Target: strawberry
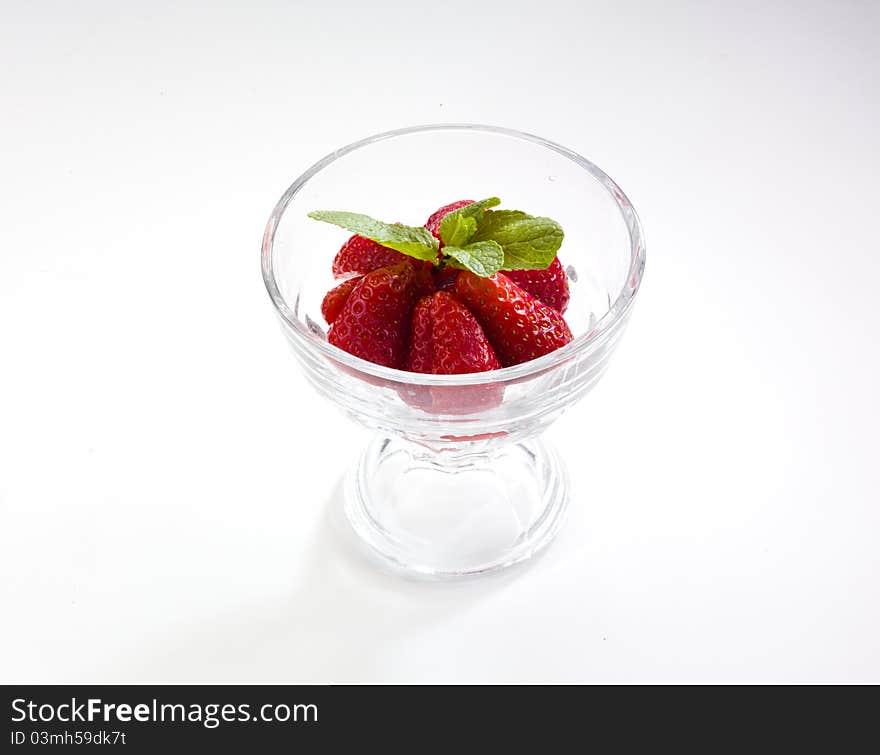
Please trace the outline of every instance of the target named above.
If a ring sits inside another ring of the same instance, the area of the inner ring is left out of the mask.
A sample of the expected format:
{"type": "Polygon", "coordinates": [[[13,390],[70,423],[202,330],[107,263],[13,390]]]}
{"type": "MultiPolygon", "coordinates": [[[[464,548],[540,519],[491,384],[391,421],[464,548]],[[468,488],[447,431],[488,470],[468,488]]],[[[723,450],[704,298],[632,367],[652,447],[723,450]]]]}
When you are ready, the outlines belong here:
{"type": "Polygon", "coordinates": [[[557,256],[545,270],[515,270],[507,271],[503,273],[521,288],[528,292],[545,304],[553,308],[561,314],[565,313],[570,297],[569,287],[567,277],[560,261],[557,256]]]}
{"type": "Polygon", "coordinates": [[[329,291],[325,296],[321,305],[321,311],[324,318],[327,323],[332,324],[338,316],[345,304],[349,296],[356,286],[361,281],[362,276],[358,276],[345,281],[329,291]]]}
{"type": "Polygon", "coordinates": [[[462,271],[456,279],[455,292],[459,299],[466,304],[480,323],[502,364],[509,366],[532,360],[558,349],[572,340],[572,334],[561,314],[522,289],[502,272],[487,278],[482,278],[468,271],[462,271]]]}
{"type": "Polygon", "coordinates": [[[407,367],[410,371],[437,374],[457,374],[488,371],[501,368],[501,364],[481,327],[469,310],[448,291],[440,291],[424,298],[416,305],[413,315],[410,348],[407,367]]]}
{"type": "Polygon", "coordinates": [[[351,273],[364,274],[380,268],[401,263],[405,261],[412,262],[411,258],[395,250],[382,246],[376,242],[362,236],[354,235],[346,241],[335,256],[332,267],[333,277],[340,277],[351,273]]]}
{"type": "Polygon", "coordinates": [[[415,270],[408,261],[395,265],[381,268],[368,273],[356,284],[329,330],[328,342],[358,357],[388,367],[401,369],[406,361],[412,310],[417,292],[415,270]]]}
{"type": "MultiPolygon", "coordinates": [[[[473,203],[473,200],[460,200],[441,207],[431,215],[424,226],[440,241],[439,230],[440,224],[443,218],[452,211],[459,209],[473,203]]],[[[441,249],[442,247],[442,239],[441,241],[441,249]]]]}
{"type": "Polygon", "coordinates": [[[413,372],[432,373],[433,351],[433,327],[431,305],[433,296],[426,296],[418,301],[412,313],[411,331],[409,351],[406,363],[406,369],[413,372]]]}
{"type": "MultiPolygon", "coordinates": [[[[410,347],[406,369],[415,372],[438,374],[457,374],[500,369],[501,365],[479,324],[469,310],[448,291],[440,291],[421,299],[413,311],[410,347]]],[[[498,383],[458,386],[440,386],[406,385],[397,390],[406,403],[430,414],[462,415],[493,408],[502,404],[504,387],[498,383]]]]}
{"type": "Polygon", "coordinates": [[[437,288],[433,273],[434,269],[432,265],[424,264],[420,260],[410,259],[410,261],[413,266],[415,272],[416,300],[433,293],[437,288]]]}

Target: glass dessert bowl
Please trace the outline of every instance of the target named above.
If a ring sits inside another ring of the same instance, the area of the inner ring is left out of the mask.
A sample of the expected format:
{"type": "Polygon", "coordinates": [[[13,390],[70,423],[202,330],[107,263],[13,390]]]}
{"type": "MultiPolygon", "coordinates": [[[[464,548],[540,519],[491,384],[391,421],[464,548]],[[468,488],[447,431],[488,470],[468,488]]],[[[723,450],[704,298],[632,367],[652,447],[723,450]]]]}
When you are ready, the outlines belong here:
{"type": "Polygon", "coordinates": [[[605,173],[574,152],[540,138],[507,129],[472,125],[435,125],[383,133],[342,148],[318,162],[295,181],[278,202],[267,225],[262,246],[262,275],[285,334],[311,385],[355,420],[377,433],[347,477],[345,511],[354,530],[374,553],[399,568],[423,575],[452,576],[482,573],[508,566],[530,557],[550,542],[560,526],[570,493],[566,469],[558,454],[539,439],[543,430],[596,384],[625,329],[644,269],[645,251],[638,217],[625,195],[605,173]],[[307,213],[324,208],[354,210],[419,226],[435,208],[464,197],[497,196],[509,207],[523,207],[559,221],[566,235],[558,255],[568,275],[571,297],[566,316],[574,341],[538,359],[494,371],[455,375],[422,374],[389,368],[361,359],[328,343],[320,306],[325,292],[335,285],[330,265],[344,238],[336,228],[310,220],[307,213]]]}

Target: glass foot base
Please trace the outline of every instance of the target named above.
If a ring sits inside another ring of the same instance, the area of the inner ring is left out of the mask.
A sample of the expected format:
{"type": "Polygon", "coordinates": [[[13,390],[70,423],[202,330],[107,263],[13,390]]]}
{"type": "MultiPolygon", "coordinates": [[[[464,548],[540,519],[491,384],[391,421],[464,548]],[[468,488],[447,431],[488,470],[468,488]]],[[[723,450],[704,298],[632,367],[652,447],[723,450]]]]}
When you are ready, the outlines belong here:
{"type": "Polygon", "coordinates": [[[568,498],[569,487],[566,469],[556,453],[537,440],[506,445],[489,453],[460,453],[451,460],[405,441],[379,437],[368,446],[356,467],[349,473],[346,485],[345,512],[354,530],[376,555],[398,568],[424,576],[449,577],[480,574],[508,567],[532,556],[549,543],[560,528],[568,498]]]}

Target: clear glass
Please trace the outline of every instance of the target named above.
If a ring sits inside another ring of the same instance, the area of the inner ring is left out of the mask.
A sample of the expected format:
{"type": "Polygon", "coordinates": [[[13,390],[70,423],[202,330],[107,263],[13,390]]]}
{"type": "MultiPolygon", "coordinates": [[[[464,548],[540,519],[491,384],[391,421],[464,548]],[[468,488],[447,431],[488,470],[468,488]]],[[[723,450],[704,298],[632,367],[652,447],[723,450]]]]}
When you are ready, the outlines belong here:
{"type": "Polygon", "coordinates": [[[377,135],[335,151],[304,172],[281,197],[268,222],[262,246],[263,277],[285,334],[311,385],[353,419],[377,433],[347,478],[345,508],[353,528],[375,554],[407,572],[440,577],[483,573],[521,562],[549,543],[561,524],[570,491],[563,462],[539,437],[546,427],[596,385],[624,331],[644,270],[645,250],[637,214],[619,187],[592,163],[568,149],[532,135],[488,126],[451,124],[415,127],[377,135]],[[572,297],[566,317],[575,337],[569,345],[537,360],[496,371],[463,375],[426,375],[386,368],[351,355],[327,343],[319,305],[325,292],[334,285],[330,263],[345,237],[340,229],[308,219],[307,212],[318,209],[350,210],[418,226],[438,207],[459,199],[477,199],[499,195],[503,207],[554,217],[566,231],[559,256],[569,275],[572,297]]]}

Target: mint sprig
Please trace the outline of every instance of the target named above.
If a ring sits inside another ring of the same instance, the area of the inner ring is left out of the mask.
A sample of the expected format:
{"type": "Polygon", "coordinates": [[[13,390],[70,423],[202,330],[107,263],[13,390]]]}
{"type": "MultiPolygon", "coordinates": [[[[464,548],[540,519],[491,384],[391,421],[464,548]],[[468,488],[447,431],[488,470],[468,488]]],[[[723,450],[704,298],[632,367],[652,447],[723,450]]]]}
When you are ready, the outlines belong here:
{"type": "Polygon", "coordinates": [[[437,239],[425,227],[412,227],[399,224],[388,224],[365,215],[356,213],[336,211],[316,211],[308,214],[311,218],[339,226],[356,234],[370,239],[384,246],[421,260],[436,261],[439,246],[437,239]]]}
{"type": "Polygon", "coordinates": [[[564,234],[561,226],[550,218],[542,217],[534,217],[520,211],[510,210],[497,210],[484,213],[480,220],[478,229],[470,241],[493,240],[501,246],[504,252],[503,270],[531,269],[545,269],[552,263],[563,240],[564,234]]]}
{"type": "Polygon", "coordinates": [[[489,277],[499,271],[504,261],[504,253],[502,247],[494,241],[488,240],[473,243],[460,247],[445,245],[442,252],[449,258],[446,263],[450,266],[466,269],[481,277],[489,277]]]}
{"type": "Polygon", "coordinates": [[[554,259],[564,237],[561,225],[549,218],[532,216],[518,210],[493,210],[500,202],[499,198],[491,197],[450,212],[440,222],[439,233],[444,245],[440,251],[438,241],[426,228],[385,223],[361,214],[336,211],[318,211],[309,213],[309,217],[336,225],[414,258],[470,271],[481,277],[488,277],[501,270],[546,269],[554,259]]]}
{"type": "Polygon", "coordinates": [[[462,217],[472,217],[478,219],[483,216],[485,211],[500,204],[501,200],[497,197],[491,197],[489,198],[473,202],[452,212],[447,214],[444,218],[450,215],[458,215],[462,217]]]}
{"type": "Polygon", "coordinates": [[[466,244],[476,231],[478,226],[477,220],[472,217],[467,217],[452,211],[442,219],[439,228],[439,233],[441,238],[446,246],[458,246],[466,244]]]}

